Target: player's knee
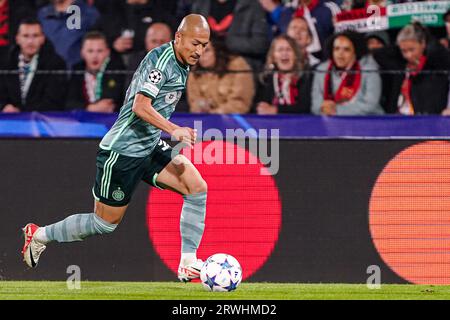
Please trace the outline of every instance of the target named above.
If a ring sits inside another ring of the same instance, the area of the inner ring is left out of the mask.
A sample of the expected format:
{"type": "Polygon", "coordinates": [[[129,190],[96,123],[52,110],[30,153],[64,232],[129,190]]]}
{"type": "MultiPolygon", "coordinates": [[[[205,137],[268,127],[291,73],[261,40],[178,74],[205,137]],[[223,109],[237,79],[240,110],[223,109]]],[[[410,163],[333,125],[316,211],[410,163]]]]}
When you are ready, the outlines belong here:
{"type": "Polygon", "coordinates": [[[195,194],[207,192],[207,184],[205,180],[201,178],[197,179],[188,186],[187,187],[188,194],[195,194]]]}
{"type": "Polygon", "coordinates": [[[92,213],[93,226],[95,230],[96,233],[101,235],[103,234],[107,234],[111,233],[117,228],[118,224],[111,223],[103,219],[96,214],[92,213]]]}

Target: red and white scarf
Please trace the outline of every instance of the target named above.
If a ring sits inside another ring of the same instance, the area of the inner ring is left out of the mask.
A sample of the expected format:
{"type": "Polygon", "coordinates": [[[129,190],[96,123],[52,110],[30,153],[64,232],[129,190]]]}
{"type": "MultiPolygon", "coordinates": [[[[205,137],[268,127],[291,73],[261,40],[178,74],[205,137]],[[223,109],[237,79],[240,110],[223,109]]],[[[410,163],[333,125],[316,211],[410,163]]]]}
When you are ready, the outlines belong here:
{"type": "Polygon", "coordinates": [[[405,115],[414,115],[415,113],[414,107],[412,102],[411,95],[412,78],[416,76],[423,69],[427,59],[425,55],[422,55],[419,60],[418,66],[408,63],[406,67],[405,77],[402,84],[401,89],[401,93],[398,100],[398,113],[405,115]]]}
{"type": "Polygon", "coordinates": [[[299,96],[299,92],[298,85],[299,77],[294,75],[290,74],[275,72],[273,76],[274,95],[272,103],[274,106],[287,105],[294,105],[297,103],[299,96]]]}
{"type": "Polygon", "coordinates": [[[337,91],[333,94],[332,81],[332,73],[336,68],[334,62],[331,60],[328,67],[324,82],[324,100],[332,100],[338,103],[342,103],[351,100],[358,92],[360,88],[361,84],[361,68],[359,62],[355,61],[351,68],[347,70],[342,72],[341,78],[341,82],[337,91]]]}

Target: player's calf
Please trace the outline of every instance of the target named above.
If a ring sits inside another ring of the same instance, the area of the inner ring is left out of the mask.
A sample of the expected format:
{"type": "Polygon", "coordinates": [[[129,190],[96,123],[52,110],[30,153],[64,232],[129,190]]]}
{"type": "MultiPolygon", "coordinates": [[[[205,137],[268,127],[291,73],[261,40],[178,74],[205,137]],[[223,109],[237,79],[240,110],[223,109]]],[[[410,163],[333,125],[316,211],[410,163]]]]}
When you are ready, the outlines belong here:
{"type": "Polygon", "coordinates": [[[111,233],[116,229],[118,225],[110,223],[101,218],[96,213],[89,213],[85,214],[77,214],[70,216],[63,220],[51,225],[45,227],[45,232],[48,242],[54,241],[61,242],[66,242],[81,241],[89,236],[106,234],[111,233]]]}
{"type": "Polygon", "coordinates": [[[197,260],[196,253],[200,243],[205,227],[206,204],[207,192],[200,192],[200,193],[184,195],[183,197],[184,201],[181,214],[180,225],[180,230],[182,242],[181,251],[181,258],[178,273],[178,278],[182,281],[189,281],[199,277],[201,265],[198,269],[197,267],[203,263],[197,260]]]}
{"type": "Polygon", "coordinates": [[[25,241],[22,251],[24,259],[28,266],[33,268],[37,266],[38,261],[41,254],[46,249],[46,244],[53,241],[62,242],[67,242],[80,241],[90,236],[106,234],[113,232],[116,228],[118,224],[112,224],[102,219],[94,213],[89,213],[87,214],[78,214],[72,215],[63,220],[51,225],[40,227],[31,223],[27,224],[23,229],[25,241]]]}

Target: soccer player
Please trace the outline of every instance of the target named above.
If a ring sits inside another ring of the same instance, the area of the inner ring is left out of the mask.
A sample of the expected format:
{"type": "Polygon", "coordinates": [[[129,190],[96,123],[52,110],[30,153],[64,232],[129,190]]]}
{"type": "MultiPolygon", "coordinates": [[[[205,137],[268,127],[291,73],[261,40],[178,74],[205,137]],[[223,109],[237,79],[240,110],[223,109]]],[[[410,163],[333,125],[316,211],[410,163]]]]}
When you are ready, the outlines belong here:
{"type": "Polygon", "coordinates": [[[197,259],[196,252],[203,234],[206,209],[207,185],[193,164],[183,155],[178,154],[172,158],[172,148],[160,139],[161,131],[165,131],[178,141],[183,142],[192,148],[196,140],[196,131],[188,127],[180,127],[168,120],[172,114],[185,86],[189,68],[197,63],[209,41],[210,30],[206,20],[202,15],[190,14],[183,19],[175,35],[175,40],[154,49],[148,53],[139,66],[127,91],[125,102],[114,125],[101,141],[97,155],[97,170],[95,182],[92,192],[95,199],[94,212],[72,215],[59,222],[43,227],[30,223],[23,228],[25,240],[22,252],[24,259],[28,266],[35,267],[47,243],[54,241],[61,242],[80,241],[90,236],[110,233],[114,231],[124,215],[133,192],[140,180],[158,188],[172,190],[182,195],[184,200],[181,213],[180,230],[182,241],[178,278],[185,282],[198,278],[203,261],[197,259]]]}

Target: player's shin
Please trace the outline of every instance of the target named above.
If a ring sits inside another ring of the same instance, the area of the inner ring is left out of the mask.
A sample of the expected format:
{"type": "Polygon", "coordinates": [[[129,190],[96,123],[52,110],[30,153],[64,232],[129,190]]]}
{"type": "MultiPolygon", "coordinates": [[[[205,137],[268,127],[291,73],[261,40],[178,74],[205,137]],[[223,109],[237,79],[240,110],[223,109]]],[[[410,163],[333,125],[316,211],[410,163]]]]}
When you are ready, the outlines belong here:
{"type": "Polygon", "coordinates": [[[203,233],[205,225],[206,203],[207,193],[205,192],[183,196],[184,200],[181,214],[180,227],[180,231],[182,240],[181,253],[182,251],[181,264],[186,266],[196,260],[196,252],[199,246],[203,233]]]}

